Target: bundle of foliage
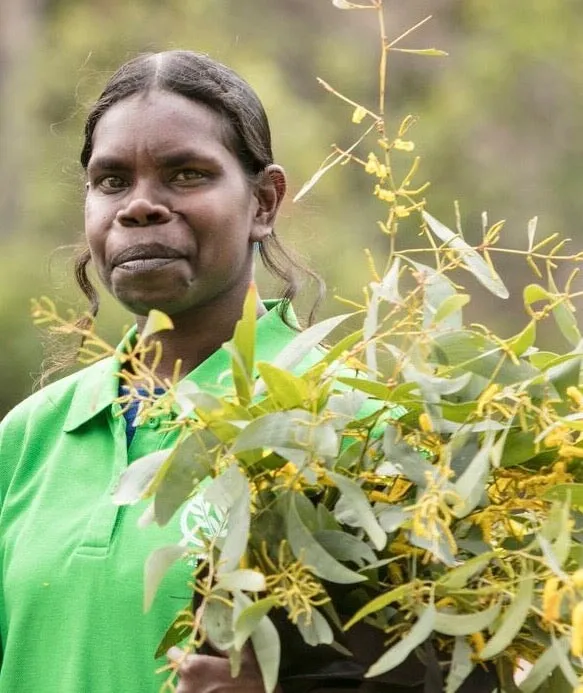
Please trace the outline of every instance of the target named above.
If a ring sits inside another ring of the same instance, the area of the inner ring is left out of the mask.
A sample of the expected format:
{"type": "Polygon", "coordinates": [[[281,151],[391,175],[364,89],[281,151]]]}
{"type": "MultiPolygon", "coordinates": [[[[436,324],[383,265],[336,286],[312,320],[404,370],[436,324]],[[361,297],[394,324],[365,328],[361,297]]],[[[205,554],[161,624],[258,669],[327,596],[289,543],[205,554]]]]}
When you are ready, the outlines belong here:
{"type": "MultiPolygon", "coordinates": [[[[251,288],[233,338],[226,346],[232,355],[232,390],[222,397],[199,391],[193,384],[158,378],[155,367],[159,349],[151,334],[172,327],[168,318],[154,311],[138,340],[118,351],[59,315],[46,298],[34,304],[35,319],[57,331],[81,333],[86,362],[113,353],[122,363],[128,385],[149,379],[152,395],[130,394],[143,400],[141,419],[172,413],[164,425],[181,430],[175,447],[150,454],[129,466],[114,497],[121,504],[151,499],[146,517],[164,526],[183,505],[201,497],[212,511],[205,516],[206,529],[190,527],[190,542],[158,549],[146,565],[145,592],[148,607],[166,568],[177,559],[196,558],[192,576],[196,607],[178,613],[159,650],[186,638],[188,651],[198,650],[207,641],[228,653],[236,674],[243,645],[252,641],[268,692],[276,686],[280,664],[280,631],[272,618],[277,612],[309,647],[326,644],[350,657],[343,634],[365,624],[377,634],[381,654],[362,671],[364,677],[379,677],[396,668],[429,643],[444,677],[443,691],[454,693],[475,667],[495,666],[503,691],[516,691],[513,676],[521,661],[534,665],[520,687],[522,693],[577,690],[583,680],[583,475],[583,394],[580,383],[583,342],[571,305],[573,272],[562,292],[553,277],[558,265],[580,260],[577,255],[561,255],[563,244],[552,236],[536,242],[536,219],[528,225],[526,250],[500,248],[501,223],[490,225],[483,216],[483,240],[477,248],[465,242],[460,225],[453,232],[426,211],[425,185],[414,184],[420,164],[408,134],[416,119],[409,115],[391,134],[384,114],[386,66],[391,50],[438,56],[441,51],[400,48],[404,36],[388,41],[382,0],[362,4],[333,0],[338,9],[371,10],[378,15],[381,37],[379,109],[364,107],[324,85],[351,107],[353,123],[364,130],[351,147],[335,150],[298,196],[304,195],[331,166],[352,161],[363,168],[387,213],[379,225],[390,249],[384,273],[379,274],[370,255],[372,279],[353,312],[325,320],[301,332],[271,364],[254,360],[256,290],[251,288]],[[509,295],[490,258],[496,252],[512,253],[526,262],[537,278],[522,291],[528,324],[512,338],[502,339],[482,325],[465,323],[461,312],[471,299],[459,280],[465,271],[501,300],[509,295]],[[540,323],[554,320],[569,347],[561,354],[538,350],[535,342],[540,323]],[[402,250],[400,223],[417,219],[425,247],[402,250]],[[358,321],[358,326],[334,340],[335,329],[358,321]],[[357,151],[372,138],[376,149],[361,158],[357,151]]],[[[171,690],[175,672],[170,669],[167,690],[171,690]]]]}

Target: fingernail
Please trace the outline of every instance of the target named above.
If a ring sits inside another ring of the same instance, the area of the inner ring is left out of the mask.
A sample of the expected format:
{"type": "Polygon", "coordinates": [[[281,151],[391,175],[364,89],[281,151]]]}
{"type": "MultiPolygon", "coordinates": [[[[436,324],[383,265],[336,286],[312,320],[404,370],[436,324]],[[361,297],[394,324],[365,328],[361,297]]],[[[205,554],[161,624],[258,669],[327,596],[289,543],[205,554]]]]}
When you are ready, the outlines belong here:
{"type": "Polygon", "coordinates": [[[166,656],[173,661],[178,662],[184,657],[184,653],[182,649],[176,646],[172,646],[174,647],[169,648],[167,652],[166,651],[166,656]]]}

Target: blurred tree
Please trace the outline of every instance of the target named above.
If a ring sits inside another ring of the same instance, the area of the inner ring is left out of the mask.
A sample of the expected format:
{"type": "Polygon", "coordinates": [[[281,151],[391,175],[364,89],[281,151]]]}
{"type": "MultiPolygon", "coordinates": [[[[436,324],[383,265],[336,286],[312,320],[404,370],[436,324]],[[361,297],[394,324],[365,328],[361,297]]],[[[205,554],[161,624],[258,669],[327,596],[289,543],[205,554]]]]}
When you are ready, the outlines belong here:
{"type": "MultiPolygon", "coordinates": [[[[369,193],[371,180],[350,166],[331,172],[312,193],[295,206],[289,200],[330,151],[329,144],[350,145],[358,129],[350,122],[351,110],[317,85],[317,75],[353,98],[375,106],[379,40],[369,13],[335,11],[330,0],[222,0],[121,2],[113,0],[0,0],[0,192],[2,281],[0,319],[6,328],[0,359],[9,378],[0,396],[0,413],[31,391],[30,373],[40,371],[39,337],[28,320],[28,299],[43,292],[74,305],[67,250],[54,254],[55,247],[82,239],[82,177],[78,162],[83,117],[108,75],[119,63],[141,51],[182,47],[204,51],[234,67],[255,86],[270,113],[277,159],[289,170],[291,195],[283,210],[279,231],[325,275],[331,292],[357,298],[368,275],[362,249],[370,246],[382,261],[386,241],[374,222],[384,211],[369,193]],[[21,37],[6,24],[7,12],[20,17],[21,37]],[[6,46],[10,44],[15,70],[7,83],[6,46]]],[[[390,57],[388,107],[396,122],[409,112],[421,117],[411,134],[422,157],[422,174],[433,181],[428,196],[432,212],[451,225],[454,199],[461,201],[466,236],[478,238],[481,210],[489,210],[491,220],[506,217],[509,244],[522,244],[528,219],[538,213],[541,233],[560,231],[582,244],[577,222],[583,213],[583,197],[578,192],[578,170],[583,148],[583,131],[579,114],[583,105],[583,57],[581,0],[533,0],[528,4],[503,0],[396,0],[388,5],[388,32],[394,37],[432,12],[434,19],[404,41],[404,47],[443,47],[451,56],[442,60],[399,54],[390,57]]],[[[99,328],[111,339],[117,339],[126,316],[109,303],[99,328]]],[[[486,301],[479,311],[489,311],[498,330],[520,313],[520,304],[503,309],[486,301]]],[[[509,268],[510,285],[520,286],[527,270],[522,264],[509,268]]],[[[324,310],[337,310],[332,297],[324,310]]],[[[366,158],[366,144],[359,153],[366,158]]]]}

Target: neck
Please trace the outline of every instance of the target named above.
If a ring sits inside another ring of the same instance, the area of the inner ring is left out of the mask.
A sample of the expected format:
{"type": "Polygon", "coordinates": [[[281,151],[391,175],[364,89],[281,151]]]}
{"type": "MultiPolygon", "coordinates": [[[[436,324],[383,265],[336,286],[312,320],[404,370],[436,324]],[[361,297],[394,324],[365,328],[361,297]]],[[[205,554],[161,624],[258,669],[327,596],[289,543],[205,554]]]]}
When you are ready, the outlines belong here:
{"type": "MultiPolygon", "coordinates": [[[[228,307],[210,304],[173,316],[174,329],[161,332],[153,336],[154,340],[159,341],[162,347],[162,358],[156,370],[157,375],[164,378],[170,378],[174,372],[176,360],[181,359],[180,378],[185,376],[221,347],[223,343],[232,338],[237,321],[241,318],[245,296],[235,300],[231,297],[228,307]]],[[[142,330],[146,320],[146,316],[136,316],[138,331],[142,330]]],[[[258,296],[257,305],[257,317],[267,312],[258,296]]]]}

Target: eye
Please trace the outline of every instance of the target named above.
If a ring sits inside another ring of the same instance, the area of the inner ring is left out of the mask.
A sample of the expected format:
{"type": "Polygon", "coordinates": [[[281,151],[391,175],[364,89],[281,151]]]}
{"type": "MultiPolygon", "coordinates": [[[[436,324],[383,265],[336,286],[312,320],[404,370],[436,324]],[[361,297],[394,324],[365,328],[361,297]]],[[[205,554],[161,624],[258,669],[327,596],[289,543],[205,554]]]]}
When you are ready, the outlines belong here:
{"type": "Polygon", "coordinates": [[[120,176],[112,175],[107,175],[100,178],[96,181],[96,185],[101,189],[106,192],[116,192],[120,190],[124,189],[128,186],[128,182],[120,176]]]}
{"type": "Polygon", "coordinates": [[[205,178],[206,174],[196,169],[182,169],[173,176],[173,181],[182,184],[196,182],[205,178]]]}

